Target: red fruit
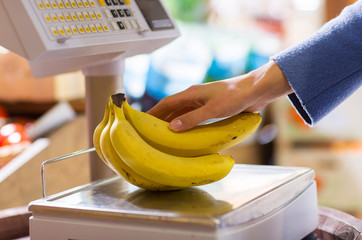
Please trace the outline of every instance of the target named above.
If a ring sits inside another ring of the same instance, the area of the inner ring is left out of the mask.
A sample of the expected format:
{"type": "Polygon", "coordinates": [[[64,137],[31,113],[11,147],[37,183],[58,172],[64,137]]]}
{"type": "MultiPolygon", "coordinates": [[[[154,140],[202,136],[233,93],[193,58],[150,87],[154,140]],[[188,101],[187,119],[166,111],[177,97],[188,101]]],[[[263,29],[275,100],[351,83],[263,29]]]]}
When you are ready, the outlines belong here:
{"type": "Polygon", "coordinates": [[[16,144],[22,142],[29,141],[29,138],[23,125],[16,123],[10,123],[5,125],[0,128],[0,146],[11,145],[16,144]]]}

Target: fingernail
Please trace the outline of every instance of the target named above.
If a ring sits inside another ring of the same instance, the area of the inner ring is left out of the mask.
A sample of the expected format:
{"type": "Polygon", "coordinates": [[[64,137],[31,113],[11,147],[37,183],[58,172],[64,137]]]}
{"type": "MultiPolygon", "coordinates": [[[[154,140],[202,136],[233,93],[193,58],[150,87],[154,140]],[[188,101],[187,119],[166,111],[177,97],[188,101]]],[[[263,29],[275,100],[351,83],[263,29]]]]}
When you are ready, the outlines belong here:
{"type": "Polygon", "coordinates": [[[182,128],[182,124],[181,120],[177,119],[178,120],[174,120],[170,122],[169,127],[171,130],[177,130],[181,128],[182,128]]]}

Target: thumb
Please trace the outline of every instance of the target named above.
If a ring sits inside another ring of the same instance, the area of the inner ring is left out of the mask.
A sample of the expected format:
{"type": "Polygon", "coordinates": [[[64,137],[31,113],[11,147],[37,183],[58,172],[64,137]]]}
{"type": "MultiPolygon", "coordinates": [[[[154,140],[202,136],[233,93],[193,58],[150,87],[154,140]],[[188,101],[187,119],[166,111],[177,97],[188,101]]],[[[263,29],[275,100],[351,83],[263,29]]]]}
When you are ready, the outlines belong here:
{"type": "Polygon", "coordinates": [[[205,121],[211,118],[211,117],[208,111],[205,111],[205,107],[202,107],[186,113],[174,119],[169,123],[169,127],[172,131],[177,132],[182,132],[188,130],[205,121]]]}

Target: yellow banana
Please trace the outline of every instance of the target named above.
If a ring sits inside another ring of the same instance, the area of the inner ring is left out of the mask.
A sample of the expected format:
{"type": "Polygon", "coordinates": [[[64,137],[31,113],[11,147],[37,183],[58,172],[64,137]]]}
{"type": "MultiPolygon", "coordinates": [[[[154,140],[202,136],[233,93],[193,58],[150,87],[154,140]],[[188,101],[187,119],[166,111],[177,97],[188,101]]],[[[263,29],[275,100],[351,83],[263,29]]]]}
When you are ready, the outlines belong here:
{"type": "Polygon", "coordinates": [[[154,147],[162,151],[173,155],[190,157],[188,156],[196,156],[214,153],[227,149],[239,143],[251,135],[258,127],[261,122],[261,116],[257,113],[241,113],[231,117],[215,122],[198,126],[188,131],[180,133],[175,133],[168,128],[168,122],[164,121],[146,113],[133,109],[125,100],[124,107],[125,115],[127,119],[137,131],[145,141],[154,147]]]}
{"type": "Polygon", "coordinates": [[[219,180],[225,177],[230,171],[234,164],[234,160],[229,156],[225,156],[217,154],[211,154],[195,157],[181,157],[172,155],[162,152],[148,144],[142,138],[126,119],[123,111],[124,101],[123,95],[118,94],[112,96],[115,119],[112,125],[110,137],[114,149],[127,165],[137,173],[150,181],[177,188],[183,188],[211,183],[219,180]]]}
{"type": "Polygon", "coordinates": [[[113,148],[112,143],[110,137],[110,130],[115,117],[112,106],[108,103],[107,107],[109,114],[109,118],[108,122],[101,133],[100,142],[101,151],[105,159],[109,162],[111,167],[116,173],[120,175],[126,180],[132,184],[144,189],[151,190],[159,190],[157,191],[171,190],[175,189],[175,188],[150,181],[137,173],[128,166],[117,153],[113,148]]]}
{"type": "MultiPolygon", "coordinates": [[[[100,140],[102,132],[105,126],[107,125],[109,116],[109,109],[106,105],[105,112],[103,119],[97,126],[93,134],[93,141],[94,147],[98,155],[104,163],[110,167],[110,166],[107,161],[103,155],[102,150],[101,152],[100,140]]],[[[108,106],[108,103],[107,104],[108,106]]]]}

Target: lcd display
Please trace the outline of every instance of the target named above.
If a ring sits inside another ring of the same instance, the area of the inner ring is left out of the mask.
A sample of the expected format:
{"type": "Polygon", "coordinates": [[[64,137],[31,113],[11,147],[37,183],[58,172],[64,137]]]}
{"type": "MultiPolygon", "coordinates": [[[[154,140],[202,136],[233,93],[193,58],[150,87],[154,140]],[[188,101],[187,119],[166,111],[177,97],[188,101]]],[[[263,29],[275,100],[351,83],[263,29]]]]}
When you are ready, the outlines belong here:
{"type": "Polygon", "coordinates": [[[162,5],[159,0],[136,0],[136,2],[140,9],[143,15],[152,31],[154,31],[168,29],[174,28],[174,27],[171,21],[162,5]]]}

